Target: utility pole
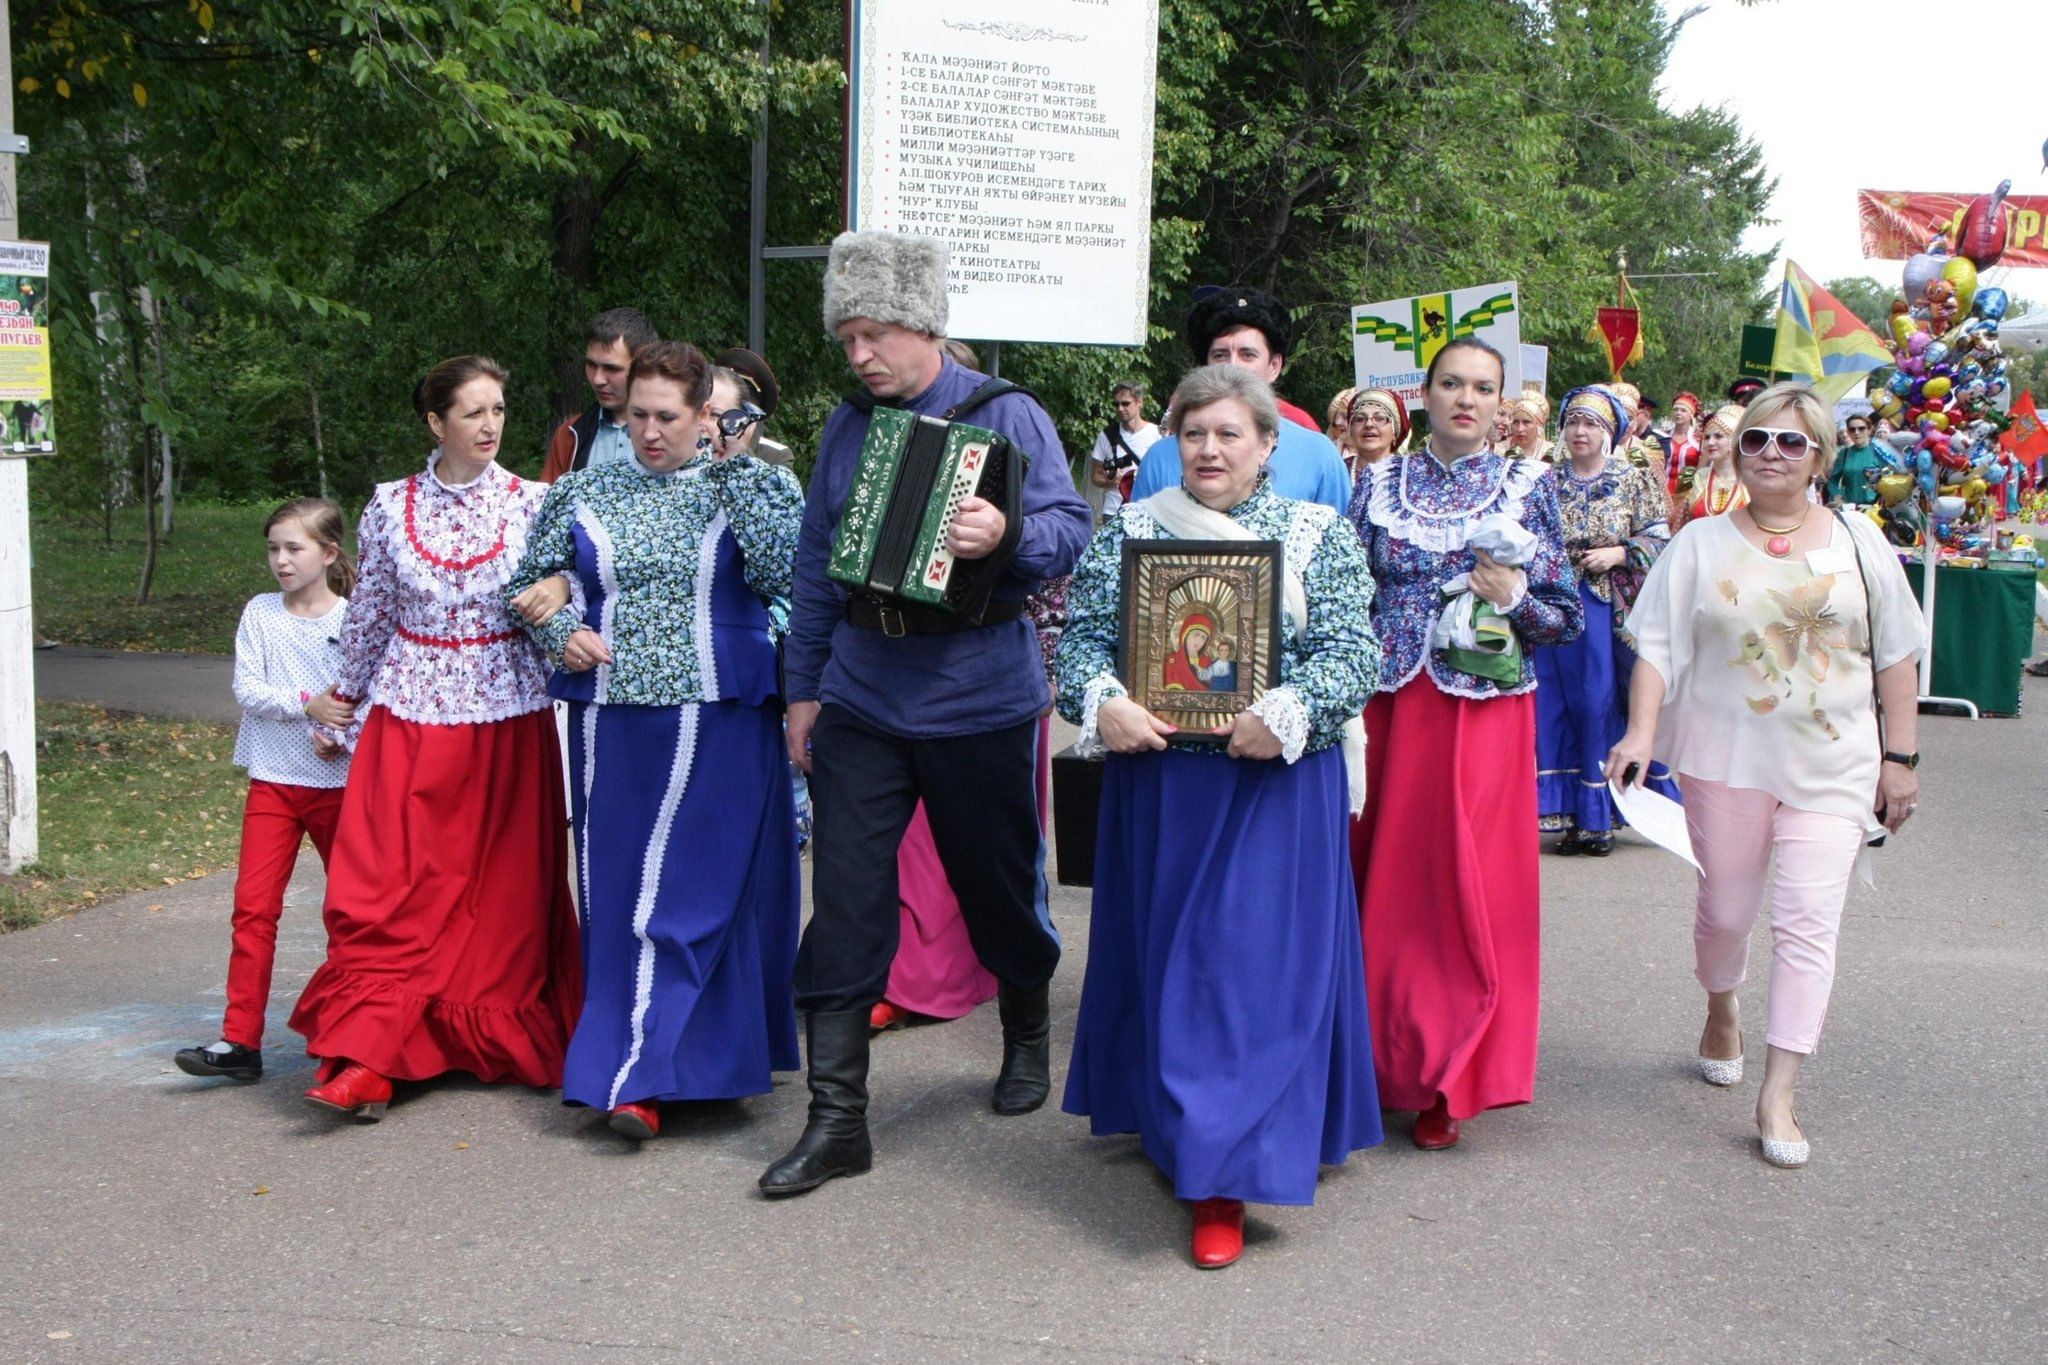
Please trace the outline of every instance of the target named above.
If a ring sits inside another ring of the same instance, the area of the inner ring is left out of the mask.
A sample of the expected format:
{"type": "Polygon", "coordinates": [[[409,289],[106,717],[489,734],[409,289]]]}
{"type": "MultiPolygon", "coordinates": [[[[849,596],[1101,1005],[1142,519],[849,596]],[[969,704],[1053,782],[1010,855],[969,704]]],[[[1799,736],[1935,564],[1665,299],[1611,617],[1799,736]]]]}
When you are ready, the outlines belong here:
{"type": "MultiPolygon", "coordinates": [[[[36,859],[38,849],[38,831],[27,461],[0,454],[0,874],[13,874],[36,859]]],[[[0,0],[0,136],[12,143],[14,82],[11,59],[11,17],[9,0],[0,0]]],[[[10,146],[0,150],[0,239],[15,239],[19,230],[14,151],[10,146]]]]}

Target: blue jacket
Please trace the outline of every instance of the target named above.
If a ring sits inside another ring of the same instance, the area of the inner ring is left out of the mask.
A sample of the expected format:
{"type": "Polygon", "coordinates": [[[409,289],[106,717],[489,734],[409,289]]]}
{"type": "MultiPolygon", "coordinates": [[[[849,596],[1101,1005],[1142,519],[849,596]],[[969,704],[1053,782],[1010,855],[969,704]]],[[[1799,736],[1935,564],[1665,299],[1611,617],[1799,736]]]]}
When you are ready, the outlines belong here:
{"type": "MultiPolygon", "coordinates": [[[[1352,483],[1334,444],[1325,436],[1284,418],[1279,423],[1277,445],[1268,463],[1272,490],[1284,498],[1327,504],[1341,515],[1347,512],[1352,483]]],[[[1182,472],[1177,439],[1168,435],[1144,454],[1130,499],[1136,501],[1179,484],[1182,472]]]]}
{"type": "MultiPolygon", "coordinates": [[[[797,556],[785,666],[787,698],[841,704],[878,729],[912,739],[957,736],[1003,729],[1038,717],[1051,701],[1035,630],[1027,617],[957,633],[892,637],[845,621],[848,589],[825,576],[832,544],[866,433],[868,417],[844,402],[827,419],[808,493],[797,556]]],[[[1000,432],[1031,459],[1023,484],[1023,523],[1016,557],[995,588],[994,599],[1021,601],[1045,581],[1070,573],[1090,535],[1091,512],[1073,485],[1068,460],[1049,415],[1030,396],[1009,393],[977,407],[965,420],[1000,432]]],[[[988,377],[947,360],[934,384],[903,407],[934,416],[966,398],[988,377]]]]}

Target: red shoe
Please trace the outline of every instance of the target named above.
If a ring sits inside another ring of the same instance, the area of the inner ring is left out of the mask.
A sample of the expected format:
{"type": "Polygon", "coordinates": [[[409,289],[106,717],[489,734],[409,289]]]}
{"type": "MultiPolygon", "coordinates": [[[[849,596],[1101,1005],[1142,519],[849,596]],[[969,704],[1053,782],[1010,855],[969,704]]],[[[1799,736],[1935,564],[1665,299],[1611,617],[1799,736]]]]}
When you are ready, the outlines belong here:
{"type": "Polygon", "coordinates": [[[658,1111],[652,1103],[628,1103],[617,1106],[610,1111],[608,1125],[613,1132],[635,1139],[644,1140],[657,1136],[661,1125],[658,1111]]]}
{"type": "Polygon", "coordinates": [[[1413,1140],[1416,1147],[1423,1150],[1443,1150],[1456,1145],[1460,1136],[1460,1122],[1448,1115],[1446,1100],[1440,1095],[1432,1107],[1419,1115],[1413,1133],[1413,1140]]]}
{"type": "Polygon", "coordinates": [[[366,1066],[352,1063],[346,1066],[330,1081],[305,1092],[305,1100],[315,1107],[350,1116],[362,1122],[376,1122],[383,1116],[393,1093],[391,1081],[366,1066]]]}
{"type": "Polygon", "coordinates": [[[871,1010],[870,1019],[870,1032],[879,1032],[903,1027],[910,1017],[910,1012],[885,999],[876,1004],[871,1010]]]}
{"type": "Polygon", "coordinates": [[[1193,1261],[1198,1269],[1215,1269],[1229,1266],[1239,1259],[1243,1250],[1244,1205],[1242,1201],[1227,1199],[1205,1199],[1194,1202],[1191,1247],[1193,1261]]]}

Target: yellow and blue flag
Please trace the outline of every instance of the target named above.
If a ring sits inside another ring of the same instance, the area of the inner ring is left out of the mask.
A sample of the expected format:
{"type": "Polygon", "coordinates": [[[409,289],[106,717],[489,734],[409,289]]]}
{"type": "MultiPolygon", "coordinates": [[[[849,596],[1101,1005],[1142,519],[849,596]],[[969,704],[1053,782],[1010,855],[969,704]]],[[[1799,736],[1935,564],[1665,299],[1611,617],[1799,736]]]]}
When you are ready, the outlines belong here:
{"type": "Polygon", "coordinates": [[[1808,379],[1830,404],[1839,400],[1861,383],[1866,374],[1893,361],[1892,352],[1875,332],[1788,258],[1780,296],[1772,369],[1780,375],[1808,379]]]}

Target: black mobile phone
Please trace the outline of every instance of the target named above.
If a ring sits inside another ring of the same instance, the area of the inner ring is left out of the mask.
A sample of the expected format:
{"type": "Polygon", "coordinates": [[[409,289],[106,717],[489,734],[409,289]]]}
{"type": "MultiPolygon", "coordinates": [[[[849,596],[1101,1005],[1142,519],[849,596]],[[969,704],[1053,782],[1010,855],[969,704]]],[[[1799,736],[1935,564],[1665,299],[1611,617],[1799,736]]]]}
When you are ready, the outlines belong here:
{"type": "Polygon", "coordinates": [[[1620,784],[1623,789],[1627,789],[1634,784],[1640,771],[1640,764],[1632,763],[1626,767],[1620,784]]]}
{"type": "MultiPolygon", "coordinates": [[[[1879,848],[1884,847],[1889,831],[1881,829],[1878,833],[1866,839],[1866,847],[1879,848]]],[[[1881,824],[1888,819],[1888,805],[1878,807],[1875,813],[1881,824]]]]}

